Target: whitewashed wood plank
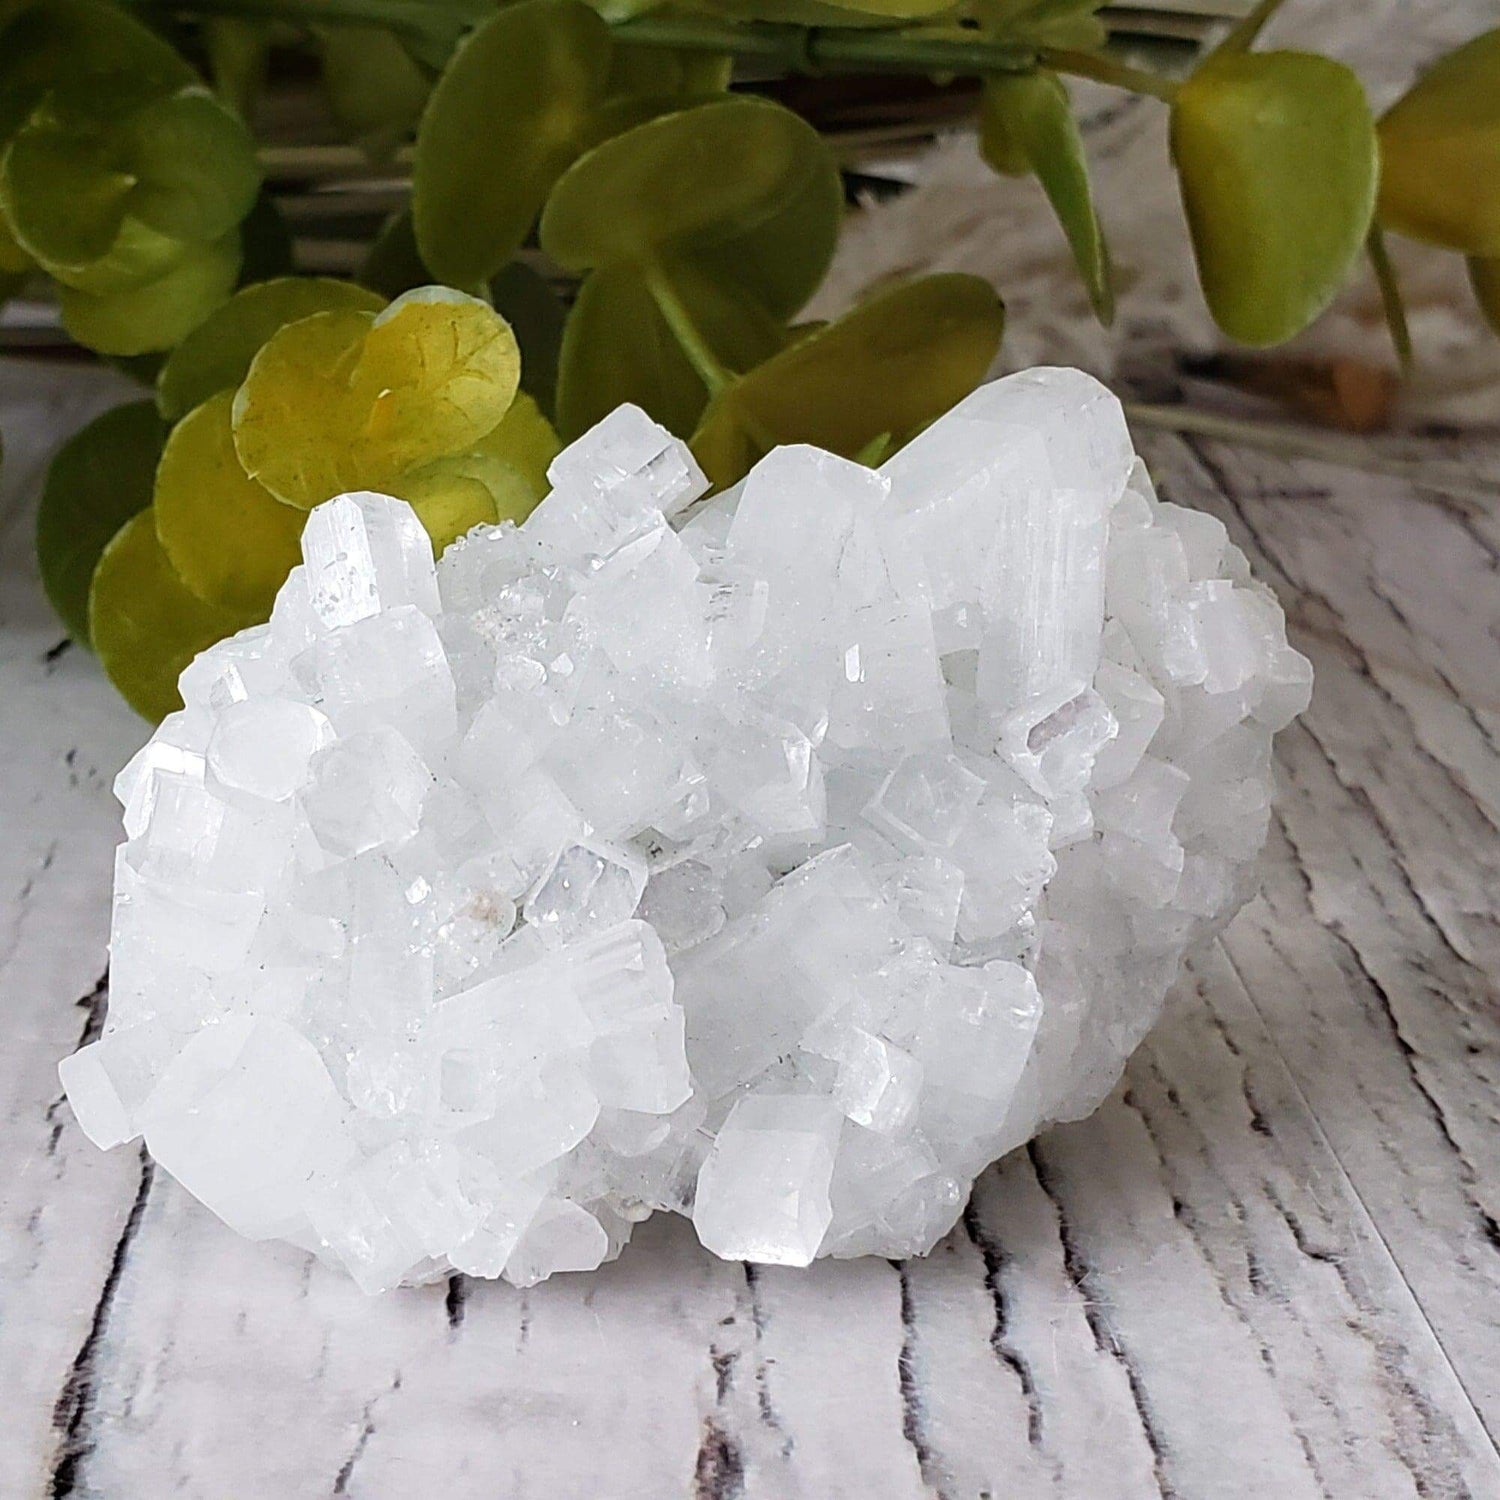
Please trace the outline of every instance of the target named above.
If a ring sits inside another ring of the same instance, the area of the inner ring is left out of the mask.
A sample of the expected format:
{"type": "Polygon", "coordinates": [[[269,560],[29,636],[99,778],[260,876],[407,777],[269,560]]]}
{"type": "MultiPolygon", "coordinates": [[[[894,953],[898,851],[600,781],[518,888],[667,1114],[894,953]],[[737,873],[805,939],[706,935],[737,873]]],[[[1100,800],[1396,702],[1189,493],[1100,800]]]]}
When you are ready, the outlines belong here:
{"type": "MultiPolygon", "coordinates": [[[[1439,577],[1456,568],[1478,590],[1485,533],[1463,531],[1431,576],[1376,555],[1379,588],[1356,580],[1315,623],[1329,658],[1305,745],[1289,740],[1288,838],[1273,846],[1269,892],[1233,930],[1228,945],[1254,996],[1212,955],[1099,1117],[1056,1133],[984,1178],[964,1225],[930,1261],[751,1272],[706,1257],[680,1220],[647,1224],[617,1266],[528,1291],[458,1283],[371,1302],[294,1251],[242,1243],[129,1153],[95,1154],[56,1102],[55,1058],[78,1040],[98,975],[114,818],[106,781],[141,733],[78,652],[43,661],[57,634],[30,576],[28,521],[12,507],[5,522],[0,741],[30,797],[17,864],[0,843],[6,995],[25,994],[32,1049],[0,1056],[0,1150],[8,1162],[62,1161],[23,1178],[0,1212],[0,1385],[21,1441],[0,1444],[0,1492],[142,1496],[463,1493],[785,1497],[1275,1495],[1478,1497],[1500,1491],[1495,1455],[1459,1383],[1486,1379],[1483,1329],[1451,1337],[1462,1302],[1495,1304],[1496,1265],[1474,1238],[1476,1185],[1437,1125],[1448,1109],[1471,1135],[1483,1124],[1471,1080],[1435,1033],[1395,1034],[1368,975],[1391,991],[1404,1029],[1424,982],[1449,1010],[1468,1004],[1492,934],[1483,839],[1461,807],[1483,798],[1490,753],[1475,637],[1420,616],[1439,577]],[[1443,814],[1443,838],[1419,848],[1424,804],[1443,814]],[[1345,1062],[1357,1097],[1317,1075],[1345,1062]],[[1379,738],[1360,738],[1371,694],[1379,738]],[[1370,1142],[1395,1141],[1395,1170],[1370,1142]],[[1467,1265],[1438,1266],[1447,1244],[1467,1265]]],[[[1268,549],[1330,570],[1347,533],[1305,534],[1283,501],[1239,500],[1276,518],[1268,549]]],[[[13,494],[26,488],[20,455],[61,424],[36,408],[18,425],[25,386],[0,370],[13,494]]],[[[1163,465],[1169,480],[1214,499],[1212,479],[1180,448],[1163,465]]],[[[1392,536],[1422,535],[1392,512],[1392,536]]]]}
{"type": "Polygon", "coordinates": [[[102,1016],[108,901],[116,824],[106,784],[145,728],[100,681],[88,655],[69,644],[38,587],[32,543],[33,501],[56,441],[130,389],[115,375],[0,365],[0,400],[6,447],[0,482],[0,767],[5,768],[0,813],[0,1008],[6,1033],[0,1051],[0,1364],[5,1386],[5,1438],[0,1443],[0,1494],[29,1494],[36,1475],[48,1471],[90,1394],[80,1361],[108,1304],[117,1245],[128,1222],[141,1168],[128,1152],[105,1158],[72,1128],[56,1078],[56,1063],[102,1016]]]}
{"type": "Polygon", "coordinates": [[[1386,481],[1351,479],[1340,471],[1158,439],[1149,443],[1165,493],[1216,511],[1288,605],[1296,643],[1312,657],[1318,677],[1311,710],[1277,744],[1285,780],[1266,863],[1265,894],[1231,929],[1227,946],[1323,1128],[1494,1437],[1500,1430],[1500,1160],[1496,1084],[1500,1076],[1496,898],[1500,851],[1494,818],[1497,754],[1488,726],[1500,612],[1494,554],[1482,530],[1386,481]],[[1394,600],[1396,588],[1429,598],[1421,630],[1394,600]]]}

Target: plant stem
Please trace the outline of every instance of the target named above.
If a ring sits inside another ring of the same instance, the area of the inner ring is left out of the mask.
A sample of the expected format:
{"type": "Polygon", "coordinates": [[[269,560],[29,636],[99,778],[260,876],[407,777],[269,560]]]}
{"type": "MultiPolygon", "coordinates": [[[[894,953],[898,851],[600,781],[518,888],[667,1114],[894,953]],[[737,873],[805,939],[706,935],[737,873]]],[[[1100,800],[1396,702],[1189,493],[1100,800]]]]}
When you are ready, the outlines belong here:
{"type": "MultiPolygon", "coordinates": [[[[809,27],[765,22],[734,23],[707,18],[644,15],[609,24],[616,39],[633,45],[729,54],[766,63],[790,73],[889,72],[977,77],[1030,71],[1039,61],[1054,69],[1168,101],[1176,88],[1170,80],[1098,53],[1042,48],[990,38],[977,31],[934,35],[902,28],[809,27]]],[[[427,41],[456,36],[477,18],[474,5],[433,0],[126,0],[134,8],[149,12],[184,15],[223,15],[280,19],[294,23],[381,25],[403,35],[427,41]]]]}
{"type": "Polygon", "coordinates": [[[1372,224],[1367,241],[1367,252],[1375,275],[1385,317],[1403,373],[1410,372],[1414,361],[1413,349],[1403,301],[1396,272],[1390,259],[1380,226],[1372,224]]]}
{"type": "Polygon", "coordinates": [[[647,285],[662,316],[691,364],[711,395],[716,394],[735,380],[735,374],[724,366],[712,349],[668,278],[658,267],[646,272],[647,285]]]}
{"type": "Polygon", "coordinates": [[[1085,78],[1132,92],[1146,95],[1170,103],[1176,97],[1177,87],[1175,82],[1157,74],[1122,63],[1104,54],[1043,47],[1037,50],[1036,60],[1054,71],[1085,78]]]}
{"type": "Polygon", "coordinates": [[[1284,2],[1284,0],[1260,0],[1259,4],[1233,27],[1213,50],[1215,55],[1245,52],[1254,44],[1263,28],[1284,2]]]}

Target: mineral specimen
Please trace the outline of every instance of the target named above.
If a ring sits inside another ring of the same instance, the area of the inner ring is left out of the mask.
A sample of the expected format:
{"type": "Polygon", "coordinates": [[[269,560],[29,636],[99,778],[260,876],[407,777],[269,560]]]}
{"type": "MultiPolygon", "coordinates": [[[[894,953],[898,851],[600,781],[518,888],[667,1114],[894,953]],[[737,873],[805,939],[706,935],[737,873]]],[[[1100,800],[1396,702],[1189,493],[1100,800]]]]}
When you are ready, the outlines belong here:
{"type": "Polygon", "coordinates": [[[1286,643],[1282,613],[1213,517],[1157,500],[1110,393],[1075,371],[1039,369],[985,385],[876,471],[803,446],[774,451],[739,486],[711,498],[687,448],[625,406],[556,459],[552,493],[524,525],[476,529],[434,563],[425,533],[404,503],[371,493],[343,495],[314,511],[271,620],[202,654],[181,677],[184,702],[117,779],[129,840],[118,850],[108,1027],[60,1068],[80,1124],[102,1146],[143,1136],[156,1161],[238,1231],[289,1240],[345,1268],[368,1292],[457,1270],[522,1283],[600,1264],[656,1208],[686,1213],[714,1254],[802,1266],[818,1255],[921,1254],[954,1223],[976,1172],[1048,1123],[1091,1111],[1156,1017],[1185,952],[1218,929],[1247,896],[1269,814],[1271,737],[1307,704],[1311,669],[1286,643]]]}

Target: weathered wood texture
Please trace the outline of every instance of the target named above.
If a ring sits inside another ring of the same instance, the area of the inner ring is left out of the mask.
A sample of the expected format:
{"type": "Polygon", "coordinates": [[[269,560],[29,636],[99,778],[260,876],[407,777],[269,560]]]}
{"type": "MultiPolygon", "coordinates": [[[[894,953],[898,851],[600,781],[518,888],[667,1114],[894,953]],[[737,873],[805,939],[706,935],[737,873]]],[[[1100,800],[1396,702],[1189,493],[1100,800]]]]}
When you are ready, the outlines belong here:
{"type": "Polygon", "coordinates": [[[239,1241],[136,1154],[93,1151],[58,1095],[54,1064],[97,1024],[104,996],[107,895],[116,818],[107,783],[143,733],[80,649],[67,647],[35,584],[29,521],[43,462],[56,439],[119,391],[105,376],[0,367],[0,413],[7,441],[0,533],[0,979],[6,1027],[0,1078],[0,1495],[281,1500],[300,1496],[850,1500],[1180,1497],[1184,1500],[1435,1500],[1500,1496],[1500,1153],[1496,1133],[1500,704],[1496,696],[1499,524],[1463,518],[1395,483],[1142,434],[1163,492],[1220,514],[1283,599],[1319,677],[1312,710],[1279,744],[1284,779],[1261,896],[1191,974],[1108,1104],[1091,1120],[1055,1131],[983,1176],[962,1226],[925,1262],[824,1264],[804,1273],[719,1264],[678,1220],[651,1221],[614,1266],[526,1291],[463,1282],[371,1301],[297,1252],[239,1241]]]}

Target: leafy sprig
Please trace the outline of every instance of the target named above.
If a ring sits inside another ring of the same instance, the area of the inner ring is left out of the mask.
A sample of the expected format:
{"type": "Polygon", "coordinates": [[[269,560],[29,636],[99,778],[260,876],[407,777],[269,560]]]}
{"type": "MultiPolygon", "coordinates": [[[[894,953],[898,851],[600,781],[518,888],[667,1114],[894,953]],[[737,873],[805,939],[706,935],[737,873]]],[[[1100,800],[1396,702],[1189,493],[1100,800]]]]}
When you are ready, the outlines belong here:
{"type": "Polygon", "coordinates": [[[1353,72],[1317,54],[1257,47],[1279,0],[1264,0],[1183,78],[1142,69],[1112,53],[1094,0],[695,0],[670,8],[623,0],[215,0],[23,0],[0,11],[0,297],[45,272],[73,337],[155,379],[156,397],[90,423],[56,458],[38,523],[42,576],[70,631],[92,642],[122,693],[152,717],[174,706],[176,670],[203,644],[264,617],[292,565],[305,509],[340,489],[378,487],[411,500],[439,548],[476,522],[523,517],[545,489],[545,466],[557,447],[627,399],[687,436],[714,482],[729,485],[776,443],[805,440],[874,464],[963,395],[992,365],[1004,325],[999,296],[977,278],[946,274],[888,287],[826,327],[797,321],[832,261],[845,201],[834,153],[809,123],[768,98],[730,89],[735,59],[766,73],[889,72],[979,80],[978,147],[998,173],[1038,180],[1100,320],[1115,313],[1114,273],[1067,82],[1080,77],[1137,93],[1169,111],[1172,162],[1209,311],[1230,337],[1260,346],[1290,339],[1322,311],[1368,252],[1403,359],[1409,346],[1385,231],[1427,239],[1466,256],[1482,313],[1500,324],[1500,31],[1479,38],[1433,67],[1377,125],[1353,72]],[[414,139],[412,201],[372,243],[358,283],[291,276],[285,231],[264,194],[248,128],[273,43],[293,38],[320,60],[332,118],[376,159],[414,139]],[[564,301],[532,264],[538,252],[574,293],[564,301]]]}

